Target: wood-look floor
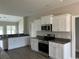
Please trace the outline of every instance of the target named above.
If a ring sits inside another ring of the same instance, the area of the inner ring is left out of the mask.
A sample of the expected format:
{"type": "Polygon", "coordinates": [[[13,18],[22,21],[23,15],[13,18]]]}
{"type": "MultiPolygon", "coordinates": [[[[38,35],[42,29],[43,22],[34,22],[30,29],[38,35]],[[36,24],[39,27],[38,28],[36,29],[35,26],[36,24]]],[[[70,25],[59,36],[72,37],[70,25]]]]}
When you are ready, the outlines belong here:
{"type": "MultiPolygon", "coordinates": [[[[23,48],[14,49],[7,52],[5,52],[1,50],[0,51],[0,59],[51,59],[49,58],[44,56],[36,52],[34,52],[28,47],[21,47],[23,48]]],[[[77,51],[76,55],[77,59],[79,59],[79,53],[77,51]]]]}
{"type": "Polygon", "coordinates": [[[26,47],[21,47],[23,48],[19,48],[17,49],[11,50],[7,52],[2,51],[0,59],[49,59],[49,58],[42,55],[38,53],[32,51],[30,48],[26,47]]]}

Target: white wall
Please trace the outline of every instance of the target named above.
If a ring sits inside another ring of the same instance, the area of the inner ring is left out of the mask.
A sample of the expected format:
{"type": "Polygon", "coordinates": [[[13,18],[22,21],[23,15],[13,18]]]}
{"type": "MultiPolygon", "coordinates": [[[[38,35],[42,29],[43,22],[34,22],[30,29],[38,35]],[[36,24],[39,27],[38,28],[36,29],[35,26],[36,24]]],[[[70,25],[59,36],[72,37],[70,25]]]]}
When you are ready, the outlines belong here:
{"type": "Polygon", "coordinates": [[[72,16],[72,59],[76,59],[76,44],[75,46],[76,42],[76,36],[75,33],[76,35],[75,30],[75,17],[77,16],[72,16]]]}
{"type": "Polygon", "coordinates": [[[42,35],[53,34],[51,35],[55,34],[55,37],[58,38],[64,38],[72,40],[71,39],[71,33],[69,32],[52,32],[40,31],[36,32],[38,33],[36,34],[40,35],[44,36],[42,35]]]}
{"type": "Polygon", "coordinates": [[[24,33],[24,21],[25,20],[21,19],[18,24],[18,27],[19,33],[24,33]]]}
{"type": "Polygon", "coordinates": [[[24,33],[29,34],[31,34],[31,23],[35,20],[37,19],[34,17],[24,17],[24,33]]]}

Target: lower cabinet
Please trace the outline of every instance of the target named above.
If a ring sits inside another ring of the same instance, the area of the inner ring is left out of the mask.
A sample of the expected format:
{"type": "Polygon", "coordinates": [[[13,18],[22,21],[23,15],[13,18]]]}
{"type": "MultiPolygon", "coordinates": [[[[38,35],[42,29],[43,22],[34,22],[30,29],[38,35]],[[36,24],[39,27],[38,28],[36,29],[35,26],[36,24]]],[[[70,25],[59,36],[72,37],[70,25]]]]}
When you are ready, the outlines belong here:
{"type": "Polygon", "coordinates": [[[38,39],[31,39],[31,49],[34,51],[38,51],[38,39]]]}
{"type": "Polygon", "coordinates": [[[23,36],[25,37],[18,37],[8,38],[8,47],[9,51],[11,49],[13,49],[25,46],[29,45],[28,41],[29,42],[28,36],[23,36]]]}
{"type": "Polygon", "coordinates": [[[49,42],[49,55],[51,59],[71,59],[71,48],[70,50],[71,46],[70,48],[71,44],[70,43],[62,44],[57,43],[53,42],[49,42]]]}
{"type": "Polygon", "coordinates": [[[3,46],[3,40],[0,40],[0,48],[4,49],[3,46]]]}

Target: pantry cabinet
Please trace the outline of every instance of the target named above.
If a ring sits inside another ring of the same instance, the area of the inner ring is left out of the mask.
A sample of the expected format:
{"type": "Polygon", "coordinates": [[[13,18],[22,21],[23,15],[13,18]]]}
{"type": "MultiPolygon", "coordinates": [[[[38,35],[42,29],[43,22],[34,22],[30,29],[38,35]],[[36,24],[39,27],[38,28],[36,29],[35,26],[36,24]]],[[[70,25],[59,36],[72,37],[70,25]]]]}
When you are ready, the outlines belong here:
{"type": "Polygon", "coordinates": [[[63,14],[65,15],[54,16],[52,22],[52,26],[53,24],[52,29],[53,27],[52,31],[63,31],[70,32],[71,28],[70,29],[71,25],[71,15],[69,14],[63,14]]]}

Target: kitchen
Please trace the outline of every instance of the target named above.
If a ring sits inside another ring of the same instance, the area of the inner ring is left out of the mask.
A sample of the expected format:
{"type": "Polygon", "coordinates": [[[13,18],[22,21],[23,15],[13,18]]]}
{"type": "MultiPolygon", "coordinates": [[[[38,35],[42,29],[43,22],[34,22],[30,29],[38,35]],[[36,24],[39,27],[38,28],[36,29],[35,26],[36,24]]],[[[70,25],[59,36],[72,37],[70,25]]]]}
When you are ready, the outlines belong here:
{"type": "Polygon", "coordinates": [[[64,15],[52,16],[54,15],[45,16],[40,19],[36,20],[37,21],[32,22],[32,26],[31,30],[32,28],[31,37],[32,37],[31,40],[31,48],[32,50],[40,53],[44,55],[48,56],[53,59],[53,58],[56,59],[71,59],[71,51],[72,53],[71,46],[71,15],[69,14],[62,14],[64,15]]]}
{"type": "Polygon", "coordinates": [[[24,32],[24,33],[22,32],[26,30],[24,29],[26,25],[25,24],[25,20],[21,20],[19,23],[19,34],[15,34],[1,35],[0,42],[0,47],[6,51],[12,50],[26,46],[30,46],[32,51],[36,51],[35,52],[47,57],[53,59],[53,58],[56,59],[71,59],[71,55],[72,57],[71,52],[72,52],[71,47],[71,38],[72,40],[71,35],[71,14],[61,14],[63,15],[53,16],[55,15],[42,16],[42,17],[38,19],[33,21],[31,24],[32,25],[31,28],[31,34],[29,34],[29,35],[24,32]]]}
{"type": "MultiPolygon", "coordinates": [[[[76,42],[78,43],[79,40],[76,41],[76,34],[78,31],[76,33],[75,23],[78,21],[75,21],[76,17],[79,17],[79,0],[47,0],[15,0],[11,1],[7,0],[1,0],[0,3],[0,13],[2,14],[9,15],[13,16],[11,15],[19,16],[20,20],[13,19],[17,17],[9,17],[8,20],[5,16],[1,17],[0,18],[0,35],[1,33],[0,42],[0,46],[2,50],[0,52],[4,50],[5,50],[4,52],[8,54],[11,58],[9,59],[39,59],[47,59],[43,57],[45,57],[53,59],[75,59],[76,57],[76,42]],[[22,15],[22,18],[20,18],[21,17],[22,15]],[[16,26],[16,30],[15,28],[16,26]],[[4,22],[5,21],[7,22],[4,22]],[[8,29],[9,28],[11,29],[8,29]],[[10,34],[7,34],[8,33],[10,34]],[[6,51],[8,52],[5,52],[6,51]]],[[[78,37],[77,38],[78,40],[78,37]]],[[[5,58],[5,55],[4,56],[5,58]]]]}
{"type": "Polygon", "coordinates": [[[52,58],[61,59],[70,59],[72,58],[72,54],[71,54],[73,50],[72,49],[72,42],[71,44],[72,40],[72,36],[71,33],[72,35],[71,22],[72,21],[71,16],[73,15],[69,14],[60,14],[62,15],[58,15],[54,16],[55,15],[42,16],[42,17],[37,19],[31,22],[33,23],[29,24],[31,25],[30,27],[31,29],[30,34],[26,34],[25,31],[26,33],[25,28],[26,30],[25,25],[26,27],[25,22],[26,24],[25,20],[26,21],[25,19],[20,21],[19,24],[19,34],[18,34],[2,35],[1,38],[2,39],[4,39],[3,41],[1,40],[0,41],[1,44],[0,44],[3,50],[4,49],[6,51],[14,50],[20,48],[27,46],[30,46],[32,51],[33,51],[49,58],[54,59],[52,58]],[[6,42],[8,39],[8,43],[6,42]]]}

